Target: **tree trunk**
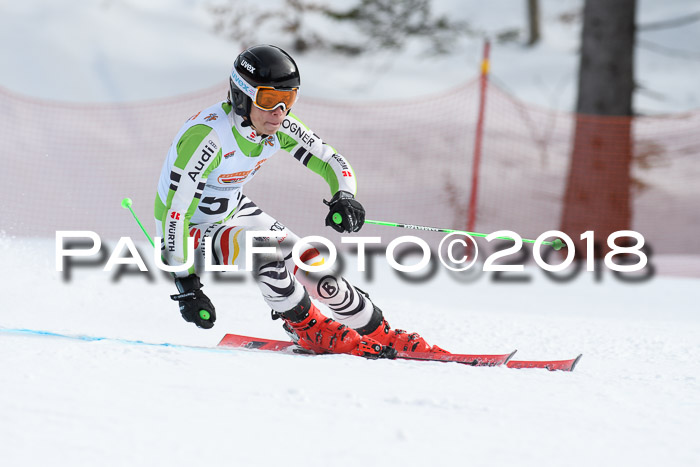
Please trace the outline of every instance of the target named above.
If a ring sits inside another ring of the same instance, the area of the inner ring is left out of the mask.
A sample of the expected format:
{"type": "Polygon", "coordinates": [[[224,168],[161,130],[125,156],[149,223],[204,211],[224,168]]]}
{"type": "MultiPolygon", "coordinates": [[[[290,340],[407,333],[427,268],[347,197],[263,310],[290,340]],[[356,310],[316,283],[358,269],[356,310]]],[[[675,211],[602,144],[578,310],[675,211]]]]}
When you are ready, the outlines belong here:
{"type": "Polygon", "coordinates": [[[528,25],[529,27],[529,36],[527,44],[529,46],[536,44],[540,39],[540,32],[539,9],[539,0],[527,0],[528,25]]]}
{"type": "Polygon", "coordinates": [[[580,235],[587,230],[595,231],[596,243],[600,245],[595,257],[601,257],[607,250],[607,236],[613,232],[631,228],[631,202],[630,198],[632,149],[631,119],[632,113],[632,97],[634,84],[633,69],[636,0],[585,0],[580,62],[576,127],[563,210],[561,230],[570,235],[576,244],[577,258],[585,257],[585,242],[579,240],[580,235]]]}

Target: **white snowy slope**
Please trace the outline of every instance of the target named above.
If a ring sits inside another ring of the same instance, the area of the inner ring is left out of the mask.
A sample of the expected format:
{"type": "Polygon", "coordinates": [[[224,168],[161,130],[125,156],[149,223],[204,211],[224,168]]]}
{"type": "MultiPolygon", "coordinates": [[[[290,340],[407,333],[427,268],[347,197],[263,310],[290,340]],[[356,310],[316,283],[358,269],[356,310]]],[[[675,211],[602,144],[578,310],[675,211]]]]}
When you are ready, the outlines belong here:
{"type": "Polygon", "coordinates": [[[575,280],[561,285],[528,269],[529,283],[498,283],[484,273],[463,284],[440,268],[437,277],[422,284],[406,283],[379,261],[372,281],[356,271],[354,257],[347,257],[347,276],[371,294],[395,326],[420,331],[429,341],[458,352],[505,353],[517,348],[519,359],[569,358],[585,354],[574,373],[469,367],[453,364],[400,361],[373,361],[347,356],[310,357],[250,351],[217,351],[138,345],[109,341],[88,342],[14,333],[10,329],[27,329],[163,343],[214,346],[226,332],[284,339],[279,323],[273,322],[251,279],[244,276],[239,283],[206,282],[206,291],[217,304],[218,319],[213,330],[203,331],[181,320],[175,303],[168,298],[173,284],[155,273],[151,284],[143,274],[125,274],[116,282],[98,267],[73,268],[68,282],[54,268],[54,241],[1,238],[0,247],[4,265],[1,280],[11,292],[2,311],[0,393],[0,441],[4,465],[311,465],[524,465],[697,465],[700,453],[696,438],[700,423],[700,320],[696,312],[697,280],[656,278],[642,284],[624,284],[607,271],[597,283],[592,273],[583,273],[575,280]]]}

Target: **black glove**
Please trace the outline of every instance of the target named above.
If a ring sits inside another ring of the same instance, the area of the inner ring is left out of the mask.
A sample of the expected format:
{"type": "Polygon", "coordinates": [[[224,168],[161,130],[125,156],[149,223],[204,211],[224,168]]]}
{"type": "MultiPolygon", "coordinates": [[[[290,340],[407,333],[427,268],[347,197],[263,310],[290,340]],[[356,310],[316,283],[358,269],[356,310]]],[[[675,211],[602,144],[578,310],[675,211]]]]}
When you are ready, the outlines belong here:
{"type": "Polygon", "coordinates": [[[175,279],[175,283],[180,293],[176,294],[170,296],[172,300],[178,301],[181,314],[185,321],[194,323],[199,327],[207,329],[212,328],[216,319],[215,308],[210,300],[201,290],[202,285],[198,276],[193,274],[186,277],[175,279]]]}
{"type": "Polygon", "coordinates": [[[365,220],[365,211],[361,204],[354,199],[354,195],[345,191],[338,191],[333,197],[330,202],[324,200],[324,203],[329,206],[330,211],[325,220],[326,225],[330,226],[339,232],[356,232],[360,230],[365,220]]]}

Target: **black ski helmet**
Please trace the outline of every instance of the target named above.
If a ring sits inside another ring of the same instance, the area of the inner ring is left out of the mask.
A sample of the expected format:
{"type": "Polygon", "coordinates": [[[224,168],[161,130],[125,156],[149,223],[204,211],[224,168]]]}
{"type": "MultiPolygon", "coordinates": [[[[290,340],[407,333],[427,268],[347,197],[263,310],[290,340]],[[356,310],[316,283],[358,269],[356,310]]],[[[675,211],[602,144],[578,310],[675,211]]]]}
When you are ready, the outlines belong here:
{"type": "MultiPolygon", "coordinates": [[[[289,54],[280,48],[272,45],[256,45],[244,50],[235,60],[233,69],[251,85],[255,87],[262,86],[269,86],[278,89],[300,88],[300,75],[296,64],[289,54]]],[[[230,80],[230,101],[237,115],[249,118],[252,100],[234,81],[231,75],[230,80]]]]}

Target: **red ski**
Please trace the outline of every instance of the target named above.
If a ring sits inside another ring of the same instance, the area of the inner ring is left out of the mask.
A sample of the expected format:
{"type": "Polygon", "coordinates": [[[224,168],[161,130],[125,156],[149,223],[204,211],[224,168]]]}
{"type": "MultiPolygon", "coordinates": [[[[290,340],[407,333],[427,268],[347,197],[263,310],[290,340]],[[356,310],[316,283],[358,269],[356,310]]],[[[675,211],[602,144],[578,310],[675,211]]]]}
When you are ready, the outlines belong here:
{"type": "MultiPolygon", "coordinates": [[[[396,357],[405,360],[417,360],[437,362],[453,362],[473,366],[497,366],[505,364],[509,368],[544,368],[551,371],[573,371],[581,356],[567,360],[522,361],[511,360],[516,351],[506,354],[491,355],[473,354],[446,354],[427,352],[399,352],[396,357]]],[[[276,352],[300,353],[314,355],[313,352],[303,349],[290,341],[282,341],[257,337],[242,336],[237,334],[226,334],[218,345],[222,347],[234,347],[259,350],[268,350],[276,352]]]]}
{"type": "Polygon", "coordinates": [[[507,361],[507,367],[510,368],[522,369],[531,368],[544,368],[553,371],[557,370],[564,371],[573,371],[583,354],[579,354],[576,358],[568,360],[546,361],[507,361]]]}
{"type": "MultiPolygon", "coordinates": [[[[423,352],[404,352],[397,353],[397,358],[409,360],[454,362],[472,366],[499,366],[504,364],[509,368],[523,369],[528,368],[543,368],[552,371],[573,371],[582,355],[570,360],[542,361],[515,361],[511,360],[516,351],[506,354],[487,355],[483,354],[447,354],[423,352]]],[[[230,347],[283,352],[316,355],[311,352],[297,346],[293,342],[245,336],[233,334],[226,334],[217,345],[223,347],[230,347]]]]}
{"type": "MultiPolygon", "coordinates": [[[[515,353],[515,351],[509,354],[490,355],[474,354],[447,354],[424,352],[398,352],[397,358],[409,360],[453,362],[474,366],[498,366],[507,363],[515,353]]],[[[297,346],[292,341],[284,341],[265,339],[232,334],[226,334],[222,339],[218,345],[228,347],[233,347],[262,350],[307,353],[312,353],[297,346]]]]}
{"type": "Polygon", "coordinates": [[[397,357],[398,359],[430,361],[454,362],[474,366],[498,366],[507,363],[516,352],[515,350],[509,354],[488,355],[480,354],[446,354],[426,352],[414,352],[406,351],[398,352],[397,357]]]}
{"type": "Polygon", "coordinates": [[[233,334],[226,334],[219,343],[217,346],[246,348],[250,349],[274,351],[284,351],[293,352],[295,348],[299,349],[304,353],[308,352],[296,346],[293,342],[289,341],[272,340],[268,339],[251,337],[233,334]]]}

